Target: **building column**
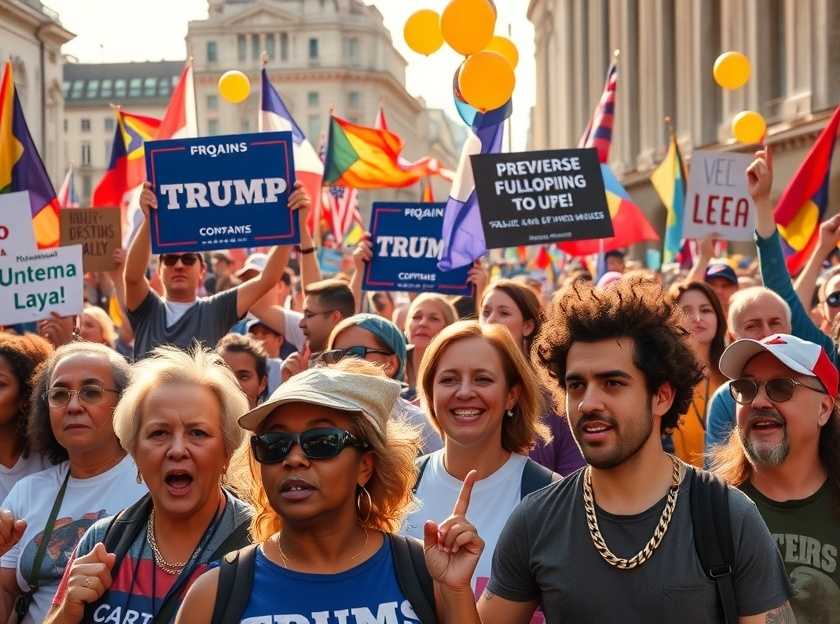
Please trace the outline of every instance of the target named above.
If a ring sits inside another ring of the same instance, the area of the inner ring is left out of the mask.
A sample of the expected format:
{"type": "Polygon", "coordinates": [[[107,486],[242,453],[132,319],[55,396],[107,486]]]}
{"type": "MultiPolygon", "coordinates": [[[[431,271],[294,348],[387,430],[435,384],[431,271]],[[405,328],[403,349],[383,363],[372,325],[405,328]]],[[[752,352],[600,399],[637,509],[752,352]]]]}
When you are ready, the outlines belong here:
{"type": "Polygon", "coordinates": [[[639,128],[635,114],[639,109],[639,66],[638,41],[639,25],[637,0],[610,0],[610,39],[614,49],[620,49],[618,64],[619,78],[616,98],[615,125],[610,161],[614,161],[615,173],[619,176],[623,173],[635,169],[639,148],[639,128]]]}

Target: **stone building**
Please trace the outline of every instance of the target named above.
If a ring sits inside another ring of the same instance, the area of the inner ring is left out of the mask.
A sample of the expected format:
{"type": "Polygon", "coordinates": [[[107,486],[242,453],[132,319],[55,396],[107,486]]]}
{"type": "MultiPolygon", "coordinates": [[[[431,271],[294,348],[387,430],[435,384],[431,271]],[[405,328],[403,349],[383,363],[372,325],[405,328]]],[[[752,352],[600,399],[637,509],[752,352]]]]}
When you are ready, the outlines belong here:
{"type": "MultiPolygon", "coordinates": [[[[530,0],[527,13],[536,30],[537,101],[533,116],[533,148],[538,149],[575,146],[601,94],[605,74],[615,48],[620,50],[617,102],[610,164],[636,202],[642,207],[660,232],[664,230],[665,210],[647,179],[666,153],[668,138],[663,119],[672,116],[680,144],[688,161],[694,148],[741,150],[731,139],[730,122],[740,110],[756,110],[768,121],[768,141],[774,151],[776,171],[774,195],[781,193],[840,100],[840,47],[840,3],[830,0],[530,0]],[[741,50],[752,62],[752,78],[746,86],[734,92],[724,91],[713,81],[712,68],[717,55],[726,50],[741,50]]],[[[832,177],[830,195],[835,206],[840,192],[840,171],[832,177]]]]}

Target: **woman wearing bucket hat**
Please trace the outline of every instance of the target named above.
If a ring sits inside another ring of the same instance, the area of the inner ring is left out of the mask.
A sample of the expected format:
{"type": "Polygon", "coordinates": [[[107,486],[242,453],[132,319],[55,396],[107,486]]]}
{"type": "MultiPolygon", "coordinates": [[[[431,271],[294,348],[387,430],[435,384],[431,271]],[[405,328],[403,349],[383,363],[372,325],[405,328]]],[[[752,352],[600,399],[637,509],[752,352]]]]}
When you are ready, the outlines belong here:
{"type": "Polygon", "coordinates": [[[176,622],[294,621],[343,620],[352,612],[356,621],[378,621],[385,612],[393,621],[436,623],[435,593],[447,601],[447,587],[462,587],[484,546],[465,516],[473,477],[468,477],[456,511],[443,525],[428,524],[425,553],[420,543],[393,534],[410,504],[418,439],[405,424],[389,418],[401,388],[372,363],[348,358],[331,367],[316,367],[296,375],[278,388],[268,401],[240,418],[241,427],[255,432],[250,441],[250,469],[254,484],[251,499],[255,509],[251,530],[256,545],[226,556],[219,569],[201,576],[186,597],[176,622]]]}
{"type": "MultiPolygon", "coordinates": [[[[342,321],[333,329],[327,343],[327,350],[321,354],[321,360],[327,364],[333,364],[347,357],[354,357],[380,364],[387,376],[399,382],[404,382],[407,357],[405,338],[395,324],[378,315],[362,313],[357,314],[342,321]]],[[[396,415],[420,431],[421,439],[421,452],[425,454],[442,448],[442,441],[438,433],[426,418],[423,410],[401,397],[396,402],[396,415]]]]}

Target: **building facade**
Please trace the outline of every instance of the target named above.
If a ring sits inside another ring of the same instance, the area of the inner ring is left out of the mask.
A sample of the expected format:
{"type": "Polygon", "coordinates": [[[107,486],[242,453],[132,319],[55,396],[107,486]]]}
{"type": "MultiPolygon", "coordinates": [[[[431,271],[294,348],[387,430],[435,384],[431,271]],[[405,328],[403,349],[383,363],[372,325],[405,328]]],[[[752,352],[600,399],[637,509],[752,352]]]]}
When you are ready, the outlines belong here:
{"type": "Polygon", "coordinates": [[[63,60],[60,51],[61,46],[75,36],[62,26],[57,15],[37,0],[0,0],[0,60],[11,59],[17,91],[32,138],[53,181],[60,180],[64,173],[62,160],[63,144],[62,121],[64,114],[64,105],[61,86],[63,60]]]}
{"type": "MultiPolygon", "coordinates": [[[[668,136],[663,118],[670,115],[687,161],[694,149],[744,150],[731,139],[730,120],[743,109],[760,112],[768,122],[768,141],[775,153],[774,195],[781,193],[840,100],[840,47],[840,3],[830,0],[530,0],[528,16],[536,28],[537,103],[533,113],[533,147],[539,149],[575,146],[600,97],[605,74],[616,50],[620,50],[617,100],[610,163],[635,201],[642,207],[660,233],[664,231],[665,210],[648,180],[653,168],[666,156],[668,136]],[[752,76],[747,85],[736,91],[725,91],[714,82],[711,69],[718,55],[725,50],[741,50],[752,62],[752,76]]],[[[832,177],[830,196],[840,192],[840,172],[832,177]]]]}

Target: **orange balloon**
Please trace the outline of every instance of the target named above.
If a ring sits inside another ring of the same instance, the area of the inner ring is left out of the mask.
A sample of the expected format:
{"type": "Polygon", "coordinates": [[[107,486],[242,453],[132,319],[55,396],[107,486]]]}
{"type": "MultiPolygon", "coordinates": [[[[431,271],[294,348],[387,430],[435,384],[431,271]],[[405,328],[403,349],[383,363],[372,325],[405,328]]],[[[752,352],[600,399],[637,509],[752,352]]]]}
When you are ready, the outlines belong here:
{"type": "Polygon", "coordinates": [[[511,65],[515,69],[519,60],[519,55],[517,47],[509,38],[501,36],[494,36],[484,50],[487,51],[495,52],[502,55],[511,65]]]}
{"type": "Polygon", "coordinates": [[[435,11],[428,9],[422,9],[410,16],[404,27],[404,38],[409,47],[416,52],[427,56],[437,51],[444,43],[443,37],[440,26],[440,16],[435,11]]]}
{"type": "Polygon", "coordinates": [[[742,111],[735,116],[732,122],[732,132],[736,139],[741,143],[750,145],[760,143],[766,132],[766,122],[763,117],[759,113],[752,111],[742,111]]]}
{"type": "Polygon", "coordinates": [[[491,41],[495,27],[496,17],[495,7],[490,0],[451,0],[441,15],[440,25],[444,40],[457,52],[465,56],[476,53],[484,49],[491,41]]]}
{"type": "Polygon", "coordinates": [[[459,73],[458,82],[460,92],[466,102],[476,108],[483,111],[492,110],[499,108],[508,102],[512,96],[515,86],[515,73],[509,62],[501,55],[495,52],[484,51],[470,56],[463,64],[459,73]]]}
{"type": "Polygon", "coordinates": [[[715,62],[713,69],[713,76],[717,83],[722,87],[729,90],[735,90],[745,85],[751,76],[751,65],[749,60],[743,53],[735,51],[730,51],[719,55],[715,62]]]}

